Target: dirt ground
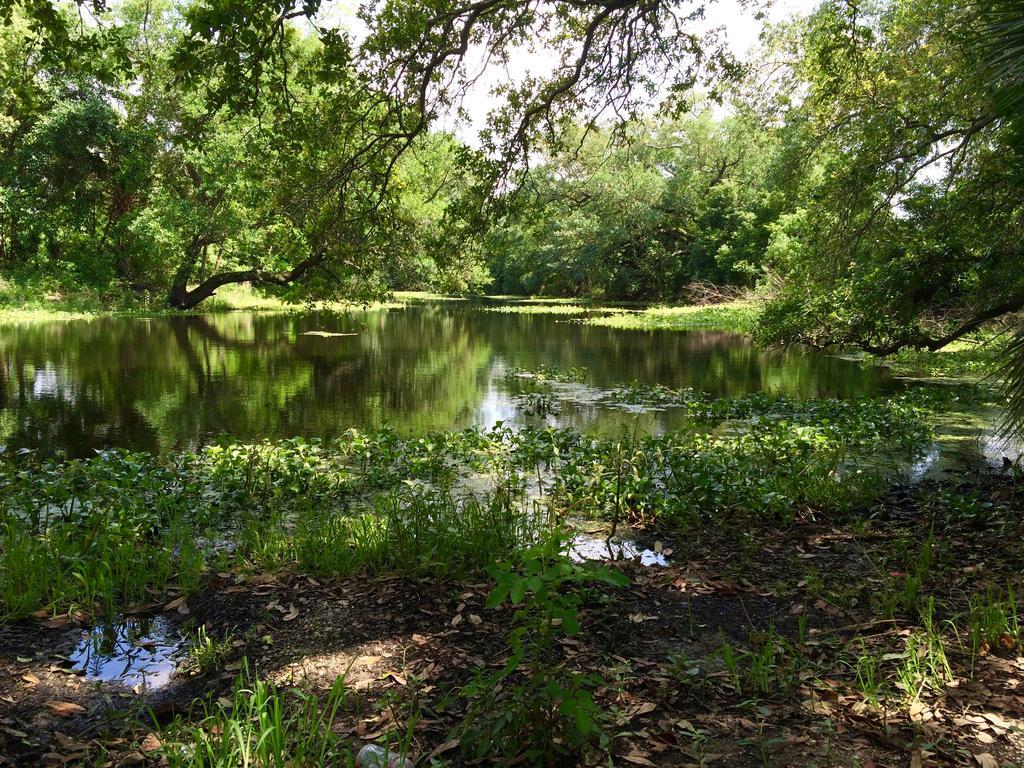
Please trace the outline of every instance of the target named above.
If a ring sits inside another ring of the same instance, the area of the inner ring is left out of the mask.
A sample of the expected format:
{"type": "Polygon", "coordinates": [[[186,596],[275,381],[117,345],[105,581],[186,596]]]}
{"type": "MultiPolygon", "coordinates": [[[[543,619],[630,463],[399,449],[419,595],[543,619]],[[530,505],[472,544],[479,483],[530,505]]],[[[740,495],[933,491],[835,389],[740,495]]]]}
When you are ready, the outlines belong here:
{"type": "MultiPolygon", "coordinates": [[[[994,539],[991,521],[951,526],[940,533],[915,516],[917,493],[897,488],[880,504],[839,524],[808,518],[755,530],[724,525],[685,540],[664,540],[673,562],[667,567],[642,567],[637,561],[613,564],[629,575],[632,584],[585,605],[580,633],[559,643],[565,661],[574,671],[598,671],[607,683],[596,696],[608,716],[611,762],[616,765],[827,766],[1024,765],[1024,662],[1018,646],[988,649],[978,658],[949,648],[952,677],[940,688],[923,690],[904,708],[874,707],[858,688],[853,656],[866,647],[896,656],[919,627],[915,620],[879,619],[871,595],[899,573],[888,571],[893,539],[917,541],[930,530],[942,549],[929,589],[952,602],[1019,578],[1022,557],[1017,510],[998,479],[984,485],[984,493],[1000,501],[1000,535],[994,539]],[[771,693],[751,693],[738,686],[721,659],[720,647],[752,648],[776,632],[791,655],[776,657],[771,693]]],[[[214,638],[231,637],[230,653],[218,672],[201,674],[185,665],[162,689],[135,691],[116,683],[90,681],[67,661],[88,623],[83,616],[0,625],[0,765],[140,764],[152,761],[153,725],[193,711],[195,699],[213,700],[228,693],[245,657],[259,676],[323,693],[343,674],[352,695],[334,727],[357,746],[378,740],[416,714],[414,752],[422,765],[461,758],[451,736],[466,706],[456,694],[478,671],[501,668],[507,659],[512,611],[483,607],[490,584],[357,578],[328,582],[290,573],[250,577],[226,574],[213,578],[202,593],[151,608],[177,627],[206,626],[214,638]]]]}

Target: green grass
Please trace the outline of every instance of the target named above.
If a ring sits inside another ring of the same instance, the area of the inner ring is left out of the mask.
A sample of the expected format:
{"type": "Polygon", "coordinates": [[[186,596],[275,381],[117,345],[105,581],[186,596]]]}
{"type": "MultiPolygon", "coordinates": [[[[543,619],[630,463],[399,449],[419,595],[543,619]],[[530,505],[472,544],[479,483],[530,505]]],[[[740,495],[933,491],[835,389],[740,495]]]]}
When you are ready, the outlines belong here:
{"type": "Polygon", "coordinates": [[[339,712],[347,703],[348,695],[343,678],[339,678],[323,701],[296,688],[281,688],[247,673],[236,680],[230,701],[206,704],[193,720],[179,718],[160,731],[160,754],[168,768],[235,768],[239,766],[354,766],[354,755],[350,745],[334,733],[332,725],[339,712]]]}
{"type": "Polygon", "coordinates": [[[617,314],[627,311],[622,309],[569,303],[558,303],[552,302],[535,304],[526,302],[495,306],[484,307],[484,311],[505,314],[548,315],[574,316],[598,313],[607,314],[617,314]]]}
{"type": "Polygon", "coordinates": [[[662,306],[639,310],[626,310],[607,316],[589,318],[584,321],[587,325],[634,330],[687,330],[698,329],[721,330],[749,333],[756,322],[760,312],[760,304],[750,301],[737,301],[720,304],[699,306],[662,306]]]}
{"type": "Polygon", "coordinates": [[[240,311],[255,312],[300,312],[310,310],[345,312],[368,309],[372,310],[405,308],[408,304],[425,301],[463,301],[463,298],[423,292],[396,292],[391,299],[367,303],[337,301],[296,304],[262,294],[245,283],[221,287],[214,296],[188,312],[169,308],[161,297],[97,291],[85,288],[45,290],[37,287],[29,288],[0,281],[0,323],[24,323],[90,319],[100,317],[170,316],[240,311]]]}
{"type": "Polygon", "coordinates": [[[921,350],[907,349],[885,358],[865,358],[871,364],[881,363],[890,367],[896,375],[913,378],[943,378],[977,380],[992,377],[997,373],[1012,335],[1000,329],[976,333],[955,342],[936,352],[921,350]]]}

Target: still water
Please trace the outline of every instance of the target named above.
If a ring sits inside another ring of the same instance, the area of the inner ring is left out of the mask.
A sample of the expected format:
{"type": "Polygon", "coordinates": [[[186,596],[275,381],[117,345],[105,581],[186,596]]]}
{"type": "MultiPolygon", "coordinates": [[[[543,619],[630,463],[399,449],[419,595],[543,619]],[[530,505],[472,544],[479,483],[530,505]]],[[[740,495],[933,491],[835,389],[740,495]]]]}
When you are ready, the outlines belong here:
{"type": "Polygon", "coordinates": [[[766,354],[741,335],[716,331],[648,332],[587,326],[562,316],[497,313],[472,302],[442,302],[347,313],[245,313],[153,318],[107,318],[0,326],[0,442],[10,449],[24,448],[81,456],[112,446],[157,452],[198,445],[226,435],[243,440],[297,436],[333,438],[351,427],[367,428],[390,425],[403,432],[529,422],[601,429],[635,428],[658,430],[672,427],[683,417],[672,412],[637,413],[598,404],[600,389],[631,382],[695,388],[722,396],[762,390],[809,397],[862,395],[886,391],[894,387],[885,370],[798,349],[766,354]],[[586,368],[584,383],[560,392],[558,414],[530,415],[518,397],[524,382],[504,375],[510,367],[534,369],[541,365],[586,368]]]}

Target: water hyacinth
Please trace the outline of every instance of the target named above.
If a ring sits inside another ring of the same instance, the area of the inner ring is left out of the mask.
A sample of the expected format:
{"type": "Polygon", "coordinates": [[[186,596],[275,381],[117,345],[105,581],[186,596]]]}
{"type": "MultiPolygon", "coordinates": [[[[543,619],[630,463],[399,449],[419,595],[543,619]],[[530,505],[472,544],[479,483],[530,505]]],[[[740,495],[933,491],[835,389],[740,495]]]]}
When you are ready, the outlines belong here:
{"type": "Polygon", "coordinates": [[[567,517],[622,519],[638,525],[670,530],[727,514],[765,514],[788,520],[806,508],[847,509],[876,490],[886,462],[869,472],[847,472],[855,457],[883,452],[890,464],[911,456],[931,439],[926,414],[943,403],[933,395],[915,393],[887,399],[804,401],[761,395],[716,400],[685,391],[679,396],[701,428],[647,436],[597,436],[551,427],[471,429],[405,437],[388,428],[370,432],[350,431],[334,442],[297,439],[249,444],[228,443],[162,456],[111,449],[89,459],[38,459],[30,453],[0,459],[0,611],[11,617],[42,610],[112,611],[162,595],[197,589],[210,566],[265,569],[293,568],[316,574],[345,574],[360,570],[468,575],[532,542],[541,529],[567,517]]]}

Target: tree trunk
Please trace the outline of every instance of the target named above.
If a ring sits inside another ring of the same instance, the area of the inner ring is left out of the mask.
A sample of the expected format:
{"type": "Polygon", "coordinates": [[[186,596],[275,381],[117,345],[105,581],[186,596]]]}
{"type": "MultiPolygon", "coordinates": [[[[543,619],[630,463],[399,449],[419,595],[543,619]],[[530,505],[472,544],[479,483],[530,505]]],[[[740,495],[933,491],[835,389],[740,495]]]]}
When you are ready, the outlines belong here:
{"type": "Polygon", "coordinates": [[[169,303],[171,307],[182,310],[192,309],[203,301],[214,295],[219,288],[225,285],[239,283],[249,283],[253,285],[267,285],[286,286],[301,278],[305,273],[322,262],[325,256],[322,251],[303,260],[287,272],[279,273],[255,268],[246,270],[239,270],[215,274],[203,280],[190,290],[188,286],[188,281],[196,264],[202,245],[201,239],[193,238],[193,245],[197,246],[194,251],[190,246],[190,255],[176,274],[169,295],[169,303]]]}

